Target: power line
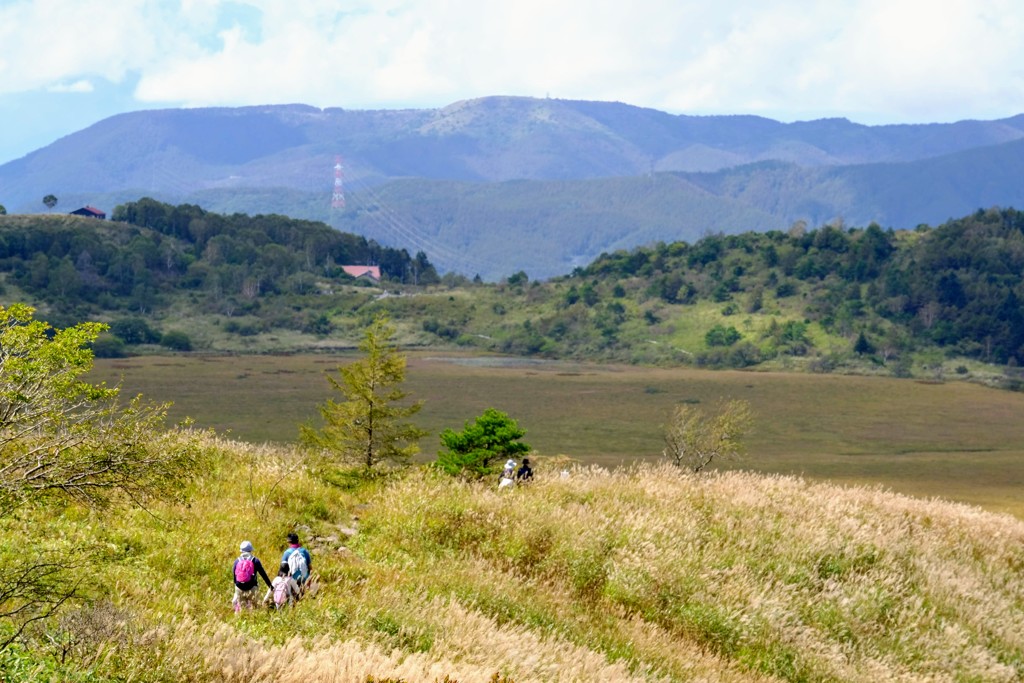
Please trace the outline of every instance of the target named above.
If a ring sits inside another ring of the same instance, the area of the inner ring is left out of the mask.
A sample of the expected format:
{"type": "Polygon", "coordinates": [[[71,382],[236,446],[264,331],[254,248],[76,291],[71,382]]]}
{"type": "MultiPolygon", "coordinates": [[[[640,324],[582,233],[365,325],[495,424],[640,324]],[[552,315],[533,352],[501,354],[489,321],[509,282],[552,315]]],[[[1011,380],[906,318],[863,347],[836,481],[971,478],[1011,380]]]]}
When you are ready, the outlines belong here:
{"type": "Polygon", "coordinates": [[[399,243],[409,243],[417,249],[442,260],[450,262],[452,270],[462,270],[466,265],[480,272],[486,272],[494,265],[485,263],[465,254],[456,251],[427,235],[401,215],[368,184],[358,180],[349,183],[358,185],[358,189],[348,193],[349,203],[358,202],[365,216],[384,233],[394,238],[399,243]],[[367,197],[373,202],[372,206],[362,198],[367,197]]]}

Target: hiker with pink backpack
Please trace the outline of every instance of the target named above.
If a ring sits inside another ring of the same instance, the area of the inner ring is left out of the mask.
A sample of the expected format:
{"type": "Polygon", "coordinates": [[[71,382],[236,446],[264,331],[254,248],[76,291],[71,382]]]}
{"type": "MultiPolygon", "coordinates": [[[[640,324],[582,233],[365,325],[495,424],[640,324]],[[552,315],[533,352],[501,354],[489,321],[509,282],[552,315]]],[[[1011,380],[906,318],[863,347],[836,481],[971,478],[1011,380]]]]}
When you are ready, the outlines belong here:
{"type": "Polygon", "coordinates": [[[287,562],[281,562],[278,575],[272,581],[272,590],[268,590],[264,598],[263,602],[276,609],[280,609],[295,604],[301,596],[301,588],[291,574],[291,570],[287,562]]]}
{"type": "Polygon", "coordinates": [[[273,586],[259,559],[254,556],[252,543],[244,540],[240,546],[241,555],[234,562],[232,573],[235,587],[234,596],[232,602],[236,614],[240,612],[243,607],[250,609],[257,606],[257,596],[258,578],[262,577],[268,588],[272,590],[273,586]]]}

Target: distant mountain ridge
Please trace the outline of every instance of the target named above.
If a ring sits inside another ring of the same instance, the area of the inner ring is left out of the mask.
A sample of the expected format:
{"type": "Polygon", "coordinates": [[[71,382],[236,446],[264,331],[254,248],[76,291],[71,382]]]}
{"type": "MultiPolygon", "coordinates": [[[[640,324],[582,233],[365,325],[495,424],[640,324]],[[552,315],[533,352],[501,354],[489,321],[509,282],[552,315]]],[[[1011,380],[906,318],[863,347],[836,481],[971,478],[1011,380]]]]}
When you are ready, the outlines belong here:
{"type": "Polygon", "coordinates": [[[147,195],[168,202],[195,202],[210,210],[281,214],[324,221],[391,245],[424,250],[441,268],[498,278],[521,269],[538,278],[559,274],[606,251],[661,240],[693,240],[706,233],[777,229],[803,219],[814,225],[840,217],[857,226],[873,220],[896,229],[941,220],[992,205],[1024,205],[1024,189],[1018,181],[1024,141],[1024,114],[995,121],[867,126],[840,119],[783,123],[755,116],[687,116],[616,103],[489,96],[428,110],[351,110],[294,105],[144,111],[114,116],[0,167],[0,200],[11,212],[38,212],[43,194],[54,193],[67,210],[85,202],[106,208],[147,195]],[[343,155],[349,208],[331,213],[334,155],[343,155]]]}

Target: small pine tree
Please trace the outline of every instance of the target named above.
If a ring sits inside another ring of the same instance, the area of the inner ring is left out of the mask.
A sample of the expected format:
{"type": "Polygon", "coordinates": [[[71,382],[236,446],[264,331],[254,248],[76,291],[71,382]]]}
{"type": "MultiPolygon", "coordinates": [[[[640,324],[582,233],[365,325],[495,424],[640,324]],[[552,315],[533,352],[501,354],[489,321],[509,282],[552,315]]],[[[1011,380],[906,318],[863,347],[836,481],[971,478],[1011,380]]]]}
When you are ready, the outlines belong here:
{"type": "Polygon", "coordinates": [[[391,342],[395,330],[384,315],[379,315],[369,327],[359,348],[364,354],[363,358],[338,369],[340,380],[327,374],[327,381],[346,399],[340,402],[329,400],[319,407],[324,424],[320,430],[307,423],[300,426],[300,439],[305,446],[334,454],[344,461],[356,461],[370,469],[384,460],[403,465],[419,451],[418,442],[427,432],[403,420],[417,413],[422,408],[422,402],[405,405],[398,405],[408,395],[401,387],[405,380],[406,359],[391,342]]]}
{"type": "Polygon", "coordinates": [[[462,433],[447,428],[440,436],[443,449],[439,454],[435,465],[448,474],[479,478],[495,473],[504,459],[530,452],[531,446],[519,440],[526,434],[516,421],[503,412],[489,407],[471,424],[467,422],[462,433]]]}
{"type": "Polygon", "coordinates": [[[863,331],[861,331],[854,345],[853,350],[857,355],[868,355],[874,353],[874,347],[867,339],[863,331]]]}

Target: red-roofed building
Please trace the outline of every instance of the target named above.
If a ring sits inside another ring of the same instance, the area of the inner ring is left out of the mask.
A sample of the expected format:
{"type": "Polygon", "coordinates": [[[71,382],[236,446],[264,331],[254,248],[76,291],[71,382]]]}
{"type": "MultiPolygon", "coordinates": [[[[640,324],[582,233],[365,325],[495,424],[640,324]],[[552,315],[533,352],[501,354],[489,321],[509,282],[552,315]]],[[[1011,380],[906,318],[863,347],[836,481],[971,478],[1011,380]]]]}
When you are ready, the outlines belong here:
{"type": "Polygon", "coordinates": [[[379,266],[345,265],[341,267],[345,273],[355,278],[365,278],[378,282],[382,279],[379,266]]]}
{"type": "Polygon", "coordinates": [[[106,220],[106,213],[94,207],[88,205],[71,212],[69,213],[72,215],[76,215],[106,220]]]}

